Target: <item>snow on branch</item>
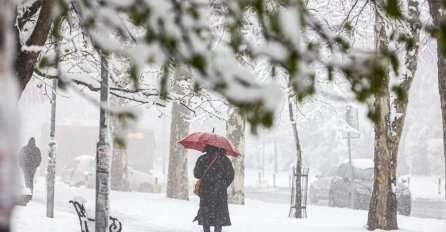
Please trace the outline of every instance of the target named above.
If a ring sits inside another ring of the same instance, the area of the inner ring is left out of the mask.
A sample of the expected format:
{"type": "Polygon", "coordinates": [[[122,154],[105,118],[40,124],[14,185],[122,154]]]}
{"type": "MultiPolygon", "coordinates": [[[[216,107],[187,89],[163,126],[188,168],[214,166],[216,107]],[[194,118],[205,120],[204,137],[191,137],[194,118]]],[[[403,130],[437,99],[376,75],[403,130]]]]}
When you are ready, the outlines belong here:
{"type": "Polygon", "coordinates": [[[260,82],[255,73],[242,57],[248,57],[252,61],[265,61],[272,65],[281,67],[288,73],[295,96],[300,100],[315,92],[315,74],[311,67],[319,64],[329,73],[339,71],[352,83],[352,90],[358,100],[364,102],[380,87],[382,74],[386,68],[383,60],[387,60],[393,55],[391,51],[376,54],[371,51],[358,52],[351,48],[350,41],[329,31],[316,17],[309,13],[303,1],[266,1],[262,0],[246,1],[242,0],[209,2],[201,0],[177,1],[143,1],[139,0],[105,1],[59,0],[57,4],[58,10],[55,23],[59,25],[63,20],[79,22],[80,29],[88,38],[88,43],[105,54],[114,54],[128,58],[131,64],[129,78],[137,85],[139,81],[138,75],[148,66],[163,67],[175,67],[162,69],[160,94],[162,98],[168,96],[167,79],[179,67],[185,67],[191,73],[184,78],[192,80],[194,85],[220,94],[230,103],[239,107],[241,112],[254,127],[258,125],[271,126],[274,111],[282,99],[282,92],[278,84],[273,80],[267,83],[260,82]],[[319,53],[322,46],[328,46],[333,58],[327,59],[319,53]],[[259,34],[253,37],[245,29],[251,25],[257,25],[259,34]],[[301,34],[309,32],[313,33],[315,39],[307,40],[301,38],[301,34]],[[344,56],[343,62],[337,59],[338,55],[344,56]],[[215,33],[216,27],[224,33],[215,33]],[[72,16],[78,17],[75,21],[72,16]]]}

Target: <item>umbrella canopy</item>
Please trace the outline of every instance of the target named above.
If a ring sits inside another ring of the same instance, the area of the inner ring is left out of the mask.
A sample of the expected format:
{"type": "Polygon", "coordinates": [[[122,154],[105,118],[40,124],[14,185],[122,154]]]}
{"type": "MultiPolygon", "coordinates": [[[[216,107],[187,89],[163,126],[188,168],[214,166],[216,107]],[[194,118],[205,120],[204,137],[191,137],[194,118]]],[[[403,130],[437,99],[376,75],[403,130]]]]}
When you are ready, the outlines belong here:
{"type": "Polygon", "coordinates": [[[201,132],[196,132],[187,136],[178,142],[186,148],[191,149],[197,150],[203,152],[207,144],[216,147],[225,149],[227,155],[234,156],[236,157],[241,155],[237,148],[228,140],[224,137],[213,133],[201,132]]]}

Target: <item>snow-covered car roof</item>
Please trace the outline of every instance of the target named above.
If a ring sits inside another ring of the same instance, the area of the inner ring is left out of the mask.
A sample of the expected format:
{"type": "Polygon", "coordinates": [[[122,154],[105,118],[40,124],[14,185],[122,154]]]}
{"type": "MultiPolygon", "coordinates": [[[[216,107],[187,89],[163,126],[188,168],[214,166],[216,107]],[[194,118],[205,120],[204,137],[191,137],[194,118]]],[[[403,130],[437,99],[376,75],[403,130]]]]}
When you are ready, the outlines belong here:
{"type": "Polygon", "coordinates": [[[77,157],[73,160],[80,160],[78,161],[86,160],[91,161],[89,160],[94,160],[95,158],[94,156],[90,155],[82,155],[77,157]]]}
{"type": "MultiPolygon", "coordinates": [[[[372,159],[352,159],[352,165],[357,168],[362,169],[374,168],[374,163],[372,159]]],[[[340,165],[344,164],[348,164],[349,162],[348,160],[344,160],[340,165]]]]}
{"type": "MultiPolygon", "coordinates": [[[[85,161],[90,162],[95,160],[96,158],[95,156],[89,155],[83,155],[79,156],[75,158],[74,159],[74,160],[81,161],[85,161]]],[[[147,173],[142,172],[138,170],[133,169],[132,167],[128,167],[129,170],[135,172],[137,172],[141,174],[148,175],[147,173]]]]}

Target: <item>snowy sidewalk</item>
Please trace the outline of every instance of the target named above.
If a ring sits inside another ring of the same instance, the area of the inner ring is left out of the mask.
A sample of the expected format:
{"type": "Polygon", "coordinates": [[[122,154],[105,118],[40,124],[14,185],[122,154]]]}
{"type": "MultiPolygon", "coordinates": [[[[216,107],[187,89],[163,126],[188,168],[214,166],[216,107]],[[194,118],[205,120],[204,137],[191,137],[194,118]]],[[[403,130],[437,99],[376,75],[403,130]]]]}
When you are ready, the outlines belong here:
{"type": "MultiPolygon", "coordinates": [[[[367,231],[365,227],[368,212],[364,211],[318,206],[308,206],[308,219],[296,219],[288,218],[288,205],[280,204],[272,204],[248,199],[245,206],[229,205],[233,226],[224,228],[225,232],[286,232],[290,231],[309,232],[352,232],[367,231]]],[[[144,232],[148,231],[165,232],[198,232],[202,229],[192,221],[198,209],[198,198],[193,196],[191,201],[186,201],[167,199],[164,194],[156,194],[112,192],[111,197],[111,214],[119,218],[123,223],[123,232],[144,232]]],[[[87,199],[86,207],[92,217],[94,210],[94,191],[89,189],[81,189],[71,188],[59,182],[56,189],[56,210],[54,219],[48,219],[45,215],[45,204],[46,194],[42,186],[37,186],[35,199],[25,207],[18,207],[14,213],[13,232],[29,232],[39,228],[39,232],[79,232],[80,230],[77,217],[72,206],[67,201],[76,196],[81,196],[87,199]]],[[[398,219],[401,232],[445,232],[446,225],[444,220],[427,219],[399,216],[398,219]]]]}

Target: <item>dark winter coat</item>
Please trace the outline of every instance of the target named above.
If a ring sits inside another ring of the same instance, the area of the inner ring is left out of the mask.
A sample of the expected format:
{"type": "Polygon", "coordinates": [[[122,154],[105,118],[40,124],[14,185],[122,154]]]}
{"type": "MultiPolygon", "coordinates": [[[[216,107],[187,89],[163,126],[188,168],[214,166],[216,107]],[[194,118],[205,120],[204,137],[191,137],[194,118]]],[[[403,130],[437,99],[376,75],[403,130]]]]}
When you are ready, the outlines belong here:
{"type": "Polygon", "coordinates": [[[34,139],[30,139],[29,143],[21,149],[20,153],[19,162],[20,165],[24,171],[25,172],[35,172],[35,171],[39,165],[40,167],[41,159],[42,159],[40,150],[36,147],[34,139]]]}
{"type": "Polygon", "coordinates": [[[28,145],[25,146],[21,149],[19,159],[19,164],[23,171],[24,176],[25,180],[25,185],[33,192],[33,183],[35,173],[38,166],[40,166],[41,160],[41,154],[40,150],[36,147],[34,138],[30,138],[28,145]]]}
{"type": "Polygon", "coordinates": [[[194,169],[194,174],[195,178],[200,179],[208,166],[211,163],[215,156],[220,156],[208,171],[202,181],[200,191],[200,207],[197,215],[194,221],[198,220],[198,225],[205,225],[214,226],[218,225],[223,226],[227,226],[231,225],[227,200],[227,189],[234,179],[234,170],[230,160],[225,154],[210,153],[199,156],[194,169]]]}

